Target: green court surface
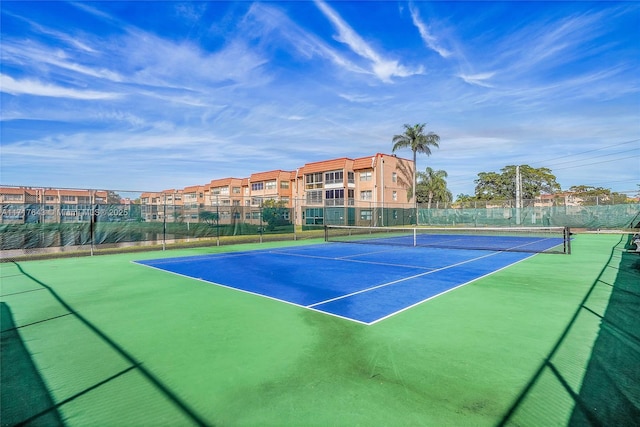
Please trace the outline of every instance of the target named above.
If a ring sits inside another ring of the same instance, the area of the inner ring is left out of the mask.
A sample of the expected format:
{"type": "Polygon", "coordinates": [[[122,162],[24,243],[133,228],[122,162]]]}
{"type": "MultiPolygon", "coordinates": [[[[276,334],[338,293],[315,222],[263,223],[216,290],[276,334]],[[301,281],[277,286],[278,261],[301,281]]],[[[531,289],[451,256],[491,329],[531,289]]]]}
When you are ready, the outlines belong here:
{"type": "MultiPolygon", "coordinates": [[[[287,304],[138,265],[136,260],[272,247],[277,243],[4,263],[0,264],[2,316],[2,425],[136,426],[143,425],[294,426],[404,426],[586,425],[632,425],[640,407],[638,376],[640,337],[640,255],[630,252],[627,234],[577,234],[572,244],[572,255],[540,254],[375,324],[368,326],[287,304]]],[[[243,265],[237,265],[238,276],[243,274],[243,265]]]]}

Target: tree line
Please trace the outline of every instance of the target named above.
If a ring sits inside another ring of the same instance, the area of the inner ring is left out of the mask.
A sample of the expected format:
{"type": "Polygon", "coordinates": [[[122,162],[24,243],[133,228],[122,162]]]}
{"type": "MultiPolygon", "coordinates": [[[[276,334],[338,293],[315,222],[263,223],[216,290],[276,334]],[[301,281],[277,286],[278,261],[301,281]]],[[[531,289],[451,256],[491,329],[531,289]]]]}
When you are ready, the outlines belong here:
{"type": "MultiPolygon", "coordinates": [[[[480,172],[475,180],[475,195],[461,194],[457,195],[456,202],[500,200],[514,200],[516,196],[516,170],[519,169],[521,188],[521,200],[532,200],[543,194],[557,194],[563,190],[550,169],[546,168],[534,168],[528,165],[507,165],[498,172],[480,172]]],[[[443,170],[437,170],[427,167],[425,171],[417,171],[413,173],[407,168],[400,168],[400,180],[408,187],[408,198],[414,201],[416,210],[418,204],[425,205],[429,208],[435,203],[453,203],[453,194],[448,190],[446,179],[449,175],[443,170]]],[[[434,132],[425,130],[426,124],[418,124],[414,125],[404,124],[404,133],[395,135],[392,139],[392,153],[402,149],[410,149],[413,154],[413,164],[416,165],[417,153],[425,154],[429,157],[432,153],[431,148],[439,148],[440,136],[434,132]]],[[[571,186],[568,191],[581,198],[588,198],[605,197],[618,203],[625,203],[629,201],[626,194],[614,192],[607,188],[584,185],[571,186]]]]}

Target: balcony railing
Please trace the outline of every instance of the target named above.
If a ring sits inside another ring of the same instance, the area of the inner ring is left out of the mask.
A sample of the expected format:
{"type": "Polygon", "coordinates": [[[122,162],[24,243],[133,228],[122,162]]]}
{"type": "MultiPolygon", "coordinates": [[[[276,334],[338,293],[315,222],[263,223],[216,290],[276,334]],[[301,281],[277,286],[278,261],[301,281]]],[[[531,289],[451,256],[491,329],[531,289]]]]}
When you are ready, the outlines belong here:
{"type": "Polygon", "coordinates": [[[325,199],[324,204],[326,206],[345,206],[345,199],[346,201],[346,206],[354,206],[355,204],[355,199],[353,198],[343,199],[345,198],[339,198],[335,199],[325,199]]]}

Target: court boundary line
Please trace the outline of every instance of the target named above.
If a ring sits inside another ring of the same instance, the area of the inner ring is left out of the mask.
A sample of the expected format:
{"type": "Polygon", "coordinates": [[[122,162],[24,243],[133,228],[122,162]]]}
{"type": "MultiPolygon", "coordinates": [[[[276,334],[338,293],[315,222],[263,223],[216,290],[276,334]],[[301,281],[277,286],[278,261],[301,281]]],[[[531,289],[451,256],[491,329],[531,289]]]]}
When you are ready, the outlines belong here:
{"type": "MultiPolygon", "coordinates": [[[[386,250],[378,250],[365,253],[368,255],[372,254],[376,254],[388,252],[393,252],[397,251],[397,246],[387,245],[385,246],[390,246],[390,248],[386,250]]],[[[272,252],[295,256],[306,256],[313,257],[313,255],[297,254],[292,254],[285,251],[290,248],[284,248],[280,251],[276,250],[272,250],[272,252]]],[[[352,257],[356,257],[364,254],[354,254],[352,255],[348,255],[341,257],[333,257],[329,259],[348,259],[352,257]]],[[[329,241],[331,242],[325,242],[322,244],[337,245],[342,245],[348,242],[335,242],[329,241]]],[[[376,245],[377,248],[383,245],[376,245]]],[[[323,256],[319,258],[324,258],[323,256]]]]}
{"type": "Polygon", "coordinates": [[[160,271],[164,273],[168,273],[177,276],[201,282],[207,284],[212,285],[247,294],[268,299],[274,301],[309,310],[351,321],[365,325],[369,323],[336,314],[330,313],[307,306],[295,303],[295,302],[285,300],[255,292],[242,289],[228,285],[203,279],[204,278],[195,277],[184,274],[162,269],[157,267],[139,263],[136,261],[131,261],[131,262],[142,266],[160,271]]]}
{"type": "Polygon", "coordinates": [[[411,268],[425,270],[434,270],[430,268],[412,265],[396,264],[386,263],[382,262],[359,260],[350,258],[361,255],[368,255],[378,253],[388,252],[392,252],[391,250],[389,251],[382,251],[370,252],[363,254],[354,255],[350,255],[346,257],[326,257],[310,255],[300,254],[296,254],[280,252],[273,252],[274,254],[281,255],[285,255],[295,257],[302,257],[316,259],[339,261],[344,261],[358,263],[378,265],[385,266],[392,266],[406,268],[411,268]]]}
{"type": "MultiPolygon", "coordinates": [[[[130,262],[166,273],[212,285],[275,301],[308,310],[369,326],[408,310],[427,301],[469,284],[528,259],[538,253],[532,253],[521,259],[500,268],[427,298],[370,322],[368,322],[326,311],[316,308],[318,306],[395,284],[459,266],[503,253],[505,251],[492,251],[487,254],[469,259],[446,266],[378,285],[308,305],[304,305],[272,296],[204,279],[199,277],[191,276],[143,263],[150,260],[130,261],[130,262]]],[[[265,254],[299,256],[327,260],[365,263],[408,268],[403,265],[360,261],[341,257],[324,257],[309,255],[293,254],[270,250],[259,251],[265,254]]],[[[235,252],[233,255],[245,255],[254,251],[235,252]]],[[[218,254],[202,255],[202,259],[212,255],[218,258],[218,254]]],[[[175,261],[181,257],[167,258],[166,262],[171,259],[175,261]]],[[[185,257],[193,260],[201,256],[185,257]]],[[[228,258],[223,253],[219,258],[228,258]]],[[[409,266],[413,268],[426,268],[422,267],[409,266]]]]}
{"type": "Polygon", "coordinates": [[[327,300],[312,304],[311,307],[335,301],[353,296],[359,294],[371,291],[388,286],[427,275],[459,266],[464,264],[500,254],[502,252],[493,252],[483,256],[474,258],[439,268],[424,272],[419,274],[374,286],[369,288],[347,294],[327,300]]]}
{"type": "Polygon", "coordinates": [[[368,323],[368,325],[372,325],[401,313],[417,306],[425,302],[445,294],[462,287],[494,274],[526,260],[538,254],[530,254],[530,255],[522,259],[478,277],[449,289],[448,289],[430,297],[394,312],[368,323]]]}

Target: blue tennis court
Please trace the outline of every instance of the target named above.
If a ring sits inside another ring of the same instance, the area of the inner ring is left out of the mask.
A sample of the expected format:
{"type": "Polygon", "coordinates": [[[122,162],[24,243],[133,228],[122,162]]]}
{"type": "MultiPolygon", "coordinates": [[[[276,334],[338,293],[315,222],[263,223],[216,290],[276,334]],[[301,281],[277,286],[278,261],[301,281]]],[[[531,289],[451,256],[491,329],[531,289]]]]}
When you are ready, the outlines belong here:
{"type": "Polygon", "coordinates": [[[381,245],[357,245],[346,243],[326,243],[308,246],[175,258],[135,261],[140,264],[206,282],[269,298],[335,316],[366,324],[375,323],[416,305],[532,256],[531,253],[387,246],[381,245]]]}

